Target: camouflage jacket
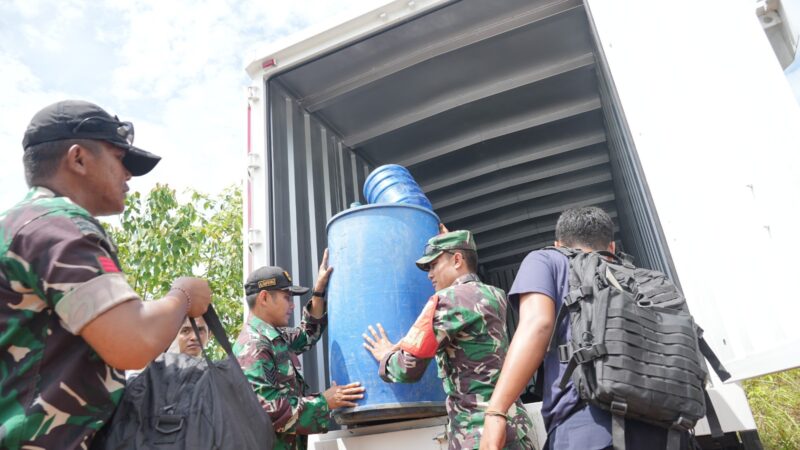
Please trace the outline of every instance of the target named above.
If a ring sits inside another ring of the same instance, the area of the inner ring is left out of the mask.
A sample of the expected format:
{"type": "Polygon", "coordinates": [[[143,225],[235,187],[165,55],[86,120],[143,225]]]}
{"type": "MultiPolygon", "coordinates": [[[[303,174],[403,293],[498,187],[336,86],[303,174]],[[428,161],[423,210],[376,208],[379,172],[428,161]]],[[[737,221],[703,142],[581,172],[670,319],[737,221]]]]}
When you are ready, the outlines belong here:
{"type": "Polygon", "coordinates": [[[0,216],[0,449],[32,448],[61,449],[87,448],[96,431],[109,419],[119,401],[125,385],[124,373],[107,365],[79,335],[82,328],[94,318],[119,303],[138,298],[119,269],[115,246],[99,222],[80,206],[43,188],[33,188],[22,202],[0,216]]]}
{"type": "MultiPolygon", "coordinates": [[[[451,286],[441,290],[431,297],[414,325],[400,343],[400,349],[385,356],[380,365],[379,374],[385,380],[391,382],[413,382],[421,378],[430,360],[435,356],[447,397],[446,407],[448,414],[447,436],[450,450],[478,448],[484,420],[484,413],[498,380],[509,344],[506,325],[507,300],[504,291],[480,282],[476,274],[468,274],[457,279],[451,286]]],[[[529,449],[534,448],[527,435],[532,425],[521,403],[518,399],[509,410],[506,449],[529,449]]]]}
{"type": "Polygon", "coordinates": [[[303,310],[303,320],[298,328],[275,328],[251,314],[233,349],[244,372],[269,415],[272,421],[277,437],[274,449],[305,449],[307,439],[304,435],[327,432],[330,414],[326,399],[321,394],[307,392],[308,388],[300,372],[300,362],[297,355],[307,351],[319,340],[327,323],[327,315],[317,320],[310,313],[309,304],[303,310]]]}

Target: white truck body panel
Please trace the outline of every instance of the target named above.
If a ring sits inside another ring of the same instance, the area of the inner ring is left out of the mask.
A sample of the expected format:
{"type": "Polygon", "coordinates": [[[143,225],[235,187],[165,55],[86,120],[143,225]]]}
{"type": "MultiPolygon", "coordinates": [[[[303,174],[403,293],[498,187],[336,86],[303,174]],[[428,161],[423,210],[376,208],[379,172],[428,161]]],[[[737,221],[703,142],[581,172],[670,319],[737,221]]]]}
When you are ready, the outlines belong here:
{"type": "Polygon", "coordinates": [[[697,322],[705,329],[708,340],[735,379],[744,379],[800,365],[800,334],[792,331],[800,314],[800,295],[786,285],[794,276],[800,241],[795,238],[800,217],[797,206],[800,195],[800,109],[753,11],[751,2],[708,1],[683,5],[679,2],[587,1],[620,98],[683,289],[697,322]]]}

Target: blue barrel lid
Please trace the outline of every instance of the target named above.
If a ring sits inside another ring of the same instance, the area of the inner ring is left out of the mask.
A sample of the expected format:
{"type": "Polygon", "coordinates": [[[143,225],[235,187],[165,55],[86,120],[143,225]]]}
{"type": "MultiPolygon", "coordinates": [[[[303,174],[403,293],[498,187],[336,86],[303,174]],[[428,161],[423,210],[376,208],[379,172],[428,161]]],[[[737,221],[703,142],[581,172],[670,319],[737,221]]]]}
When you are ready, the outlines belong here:
{"type": "MultiPolygon", "coordinates": [[[[397,172],[403,173],[413,180],[413,178],[407,168],[403,166],[396,164],[385,164],[374,169],[367,177],[364,182],[364,190],[366,190],[368,186],[370,186],[374,178],[381,176],[388,173],[397,172]]],[[[366,198],[366,191],[365,196],[366,198]]]]}
{"type": "Polygon", "coordinates": [[[437,223],[441,222],[440,218],[434,212],[427,208],[417,205],[397,203],[388,203],[384,204],[371,204],[352,207],[340,212],[332,217],[326,224],[326,232],[329,229],[333,222],[340,218],[350,214],[370,209],[381,209],[392,208],[415,209],[431,215],[436,219],[437,223]]]}

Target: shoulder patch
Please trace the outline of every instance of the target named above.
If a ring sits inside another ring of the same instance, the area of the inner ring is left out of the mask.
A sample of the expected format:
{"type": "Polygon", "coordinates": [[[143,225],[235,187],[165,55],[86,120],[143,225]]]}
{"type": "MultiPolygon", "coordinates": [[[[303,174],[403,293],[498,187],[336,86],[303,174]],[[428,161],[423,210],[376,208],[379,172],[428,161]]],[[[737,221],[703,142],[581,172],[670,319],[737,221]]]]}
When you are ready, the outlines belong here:
{"type": "Polygon", "coordinates": [[[97,259],[100,266],[103,272],[108,273],[116,273],[121,272],[114,261],[110,258],[105,256],[98,256],[97,259]]]}
{"type": "Polygon", "coordinates": [[[400,348],[412,355],[419,358],[430,358],[435,357],[438,345],[433,327],[433,321],[439,298],[436,294],[428,300],[417,320],[407,334],[400,342],[400,348]]]}

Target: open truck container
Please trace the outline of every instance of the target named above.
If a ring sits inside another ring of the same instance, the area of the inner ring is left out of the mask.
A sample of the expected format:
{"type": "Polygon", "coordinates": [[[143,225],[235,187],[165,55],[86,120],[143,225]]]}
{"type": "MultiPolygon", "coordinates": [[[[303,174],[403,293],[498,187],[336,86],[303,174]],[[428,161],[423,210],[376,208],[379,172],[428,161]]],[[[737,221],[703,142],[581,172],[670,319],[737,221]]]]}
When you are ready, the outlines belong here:
{"type": "MultiPolygon", "coordinates": [[[[245,194],[246,272],[267,263],[288,267],[299,281],[312,282],[325,244],[326,220],[361,199],[361,188],[369,170],[386,163],[404,164],[412,173],[449,229],[472,229],[479,247],[480,275],[489,282],[507,290],[525,254],[552,243],[558,213],[569,207],[598,205],[615,219],[618,247],[633,255],[638,265],[664,271],[680,285],[707,339],[735,379],[725,385],[715,378],[710,393],[728,439],[738,436],[753,449],[755,423],[738,380],[800,366],[800,335],[796,331],[800,308],[800,290],[793,288],[798,274],[798,199],[800,195],[800,112],[749,1],[653,2],[606,0],[400,0],[251,57],[247,70],[254,83],[248,88],[248,186],[245,194]]],[[[311,438],[311,447],[349,449],[442,448],[443,417],[342,430],[311,438]]],[[[305,379],[320,391],[328,385],[326,342],[321,342],[303,357],[305,379]]],[[[528,406],[538,427],[536,439],[544,440],[536,402],[528,406]]],[[[696,434],[708,434],[707,423],[700,421],[696,434]]],[[[364,364],[374,362],[365,351],[364,364]]]]}

